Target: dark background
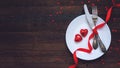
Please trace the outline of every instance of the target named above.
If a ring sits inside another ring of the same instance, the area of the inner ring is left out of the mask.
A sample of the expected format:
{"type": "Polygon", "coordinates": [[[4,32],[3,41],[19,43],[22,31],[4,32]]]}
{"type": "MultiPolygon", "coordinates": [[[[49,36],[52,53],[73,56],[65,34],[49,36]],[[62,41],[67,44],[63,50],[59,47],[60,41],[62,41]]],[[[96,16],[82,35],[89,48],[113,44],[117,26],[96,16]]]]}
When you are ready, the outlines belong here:
{"type": "MultiPolygon", "coordinates": [[[[65,38],[65,34],[68,24],[76,17],[84,13],[83,10],[83,5],[85,2],[88,6],[90,10],[91,9],[90,7],[95,3],[98,7],[99,12],[99,16],[104,19],[105,19],[106,14],[109,7],[113,5],[111,0],[0,0],[0,68],[66,68],[70,65],[74,63],[73,60],[72,55],[69,51],[66,45],[65,38]]],[[[111,45],[108,51],[105,55],[98,59],[93,61],[87,61],[79,60],[79,63],[78,68],[120,68],[120,17],[120,8],[114,8],[112,14],[112,16],[108,24],[111,30],[112,38],[111,45]]],[[[120,3],[120,0],[116,0],[116,3],[120,3]]]]}

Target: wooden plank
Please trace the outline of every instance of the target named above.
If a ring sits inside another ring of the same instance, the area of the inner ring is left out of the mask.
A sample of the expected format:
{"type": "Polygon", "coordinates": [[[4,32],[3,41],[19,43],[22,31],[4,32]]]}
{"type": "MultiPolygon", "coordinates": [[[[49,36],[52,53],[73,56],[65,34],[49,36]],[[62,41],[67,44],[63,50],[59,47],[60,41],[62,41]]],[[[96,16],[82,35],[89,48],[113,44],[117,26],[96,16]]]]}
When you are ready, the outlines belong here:
{"type": "Polygon", "coordinates": [[[33,32],[0,32],[0,44],[3,44],[1,43],[6,44],[24,44],[29,43],[27,44],[31,43],[30,44],[34,42],[32,42],[34,39],[34,34],[31,33],[33,32]]]}
{"type": "MultiPolygon", "coordinates": [[[[76,1],[72,0],[71,1],[67,0],[59,0],[61,1],[57,0],[49,0],[51,1],[47,0],[42,1],[40,0],[33,0],[35,1],[31,0],[16,0],[18,1],[14,0],[10,0],[12,1],[6,0],[0,2],[0,6],[5,6],[3,7],[7,6],[11,7],[20,6],[27,6],[25,7],[34,6],[50,6],[63,5],[80,5],[86,3],[86,4],[90,4],[95,3],[102,6],[103,5],[108,5],[112,4],[112,2],[108,0],[107,1],[101,0],[96,0],[98,1],[94,0],[74,0],[76,1]],[[7,2],[7,3],[6,4],[6,2],[7,2]],[[104,2],[104,3],[103,4],[103,2],[104,2]]],[[[119,1],[118,0],[118,2],[119,2],[119,1]]]]}

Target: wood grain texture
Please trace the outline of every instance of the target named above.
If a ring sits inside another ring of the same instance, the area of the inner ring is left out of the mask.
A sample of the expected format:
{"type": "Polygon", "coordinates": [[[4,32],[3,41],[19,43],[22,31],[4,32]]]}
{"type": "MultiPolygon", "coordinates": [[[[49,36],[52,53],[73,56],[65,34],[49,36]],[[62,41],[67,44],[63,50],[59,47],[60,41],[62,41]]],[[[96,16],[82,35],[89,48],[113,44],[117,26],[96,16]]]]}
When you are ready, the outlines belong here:
{"type": "MultiPolygon", "coordinates": [[[[89,9],[91,9],[91,4],[96,4],[98,7],[99,12],[99,16],[105,19],[105,16],[107,12],[107,9],[112,5],[112,1],[110,0],[0,0],[0,68],[66,68],[70,65],[74,63],[73,60],[72,55],[69,51],[66,45],[65,40],[65,33],[68,26],[71,21],[76,17],[84,13],[83,9],[83,5],[84,3],[88,4],[89,9]]],[[[111,19],[108,24],[111,30],[112,38],[111,46],[110,47],[108,51],[105,55],[98,59],[93,61],[87,61],[79,60],[79,63],[78,68],[119,68],[120,66],[120,15],[120,8],[114,8],[112,14],[111,19]]],[[[120,1],[116,0],[116,3],[120,3],[120,1]]]]}

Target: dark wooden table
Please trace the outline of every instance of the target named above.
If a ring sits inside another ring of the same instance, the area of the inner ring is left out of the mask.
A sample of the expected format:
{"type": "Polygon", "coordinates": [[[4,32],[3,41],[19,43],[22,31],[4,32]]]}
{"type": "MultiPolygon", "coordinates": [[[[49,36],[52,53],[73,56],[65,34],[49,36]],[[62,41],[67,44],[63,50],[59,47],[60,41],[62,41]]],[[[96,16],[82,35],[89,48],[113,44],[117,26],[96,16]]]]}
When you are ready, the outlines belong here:
{"type": "MultiPolygon", "coordinates": [[[[83,10],[83,5],[84,3],[88,4],[89,9],[92,4],[96,4],[98,6],[99,12],[99,16],[105,19],[106,14],[109,7],[113,5],[111,0],[0,0],[0,68],[66,68],[70,65],[73,64],[73,60],[72,55],[69,51],[66,45],[65,38],[65,34],[68,24],[76,17],[84,13],[83,10]]],[[[93,61],[87,61],[79,60],[79,63],[78,68],[120,68],[120,17],[120,8],[114,8],[113,11],[111,19],[108,24],[111,30],[112,38],[111,46],[110,47],[108,51],[105,55],[98,59],[93,61]]],[[[120,3],[120,1],[116,0],[116,3],[120,3]]]]}

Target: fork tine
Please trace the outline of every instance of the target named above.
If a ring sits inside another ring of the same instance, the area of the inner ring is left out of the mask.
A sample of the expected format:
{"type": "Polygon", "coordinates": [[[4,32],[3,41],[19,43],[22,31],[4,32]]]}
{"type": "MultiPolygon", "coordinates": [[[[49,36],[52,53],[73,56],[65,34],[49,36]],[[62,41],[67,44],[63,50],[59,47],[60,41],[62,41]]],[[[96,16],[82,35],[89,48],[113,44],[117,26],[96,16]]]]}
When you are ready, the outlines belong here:
{"type": "Polygon", "coordinates": [[[93,18],[96,18],[98,15],[97,6],[92,6],[92,10],[93,18]]]}

